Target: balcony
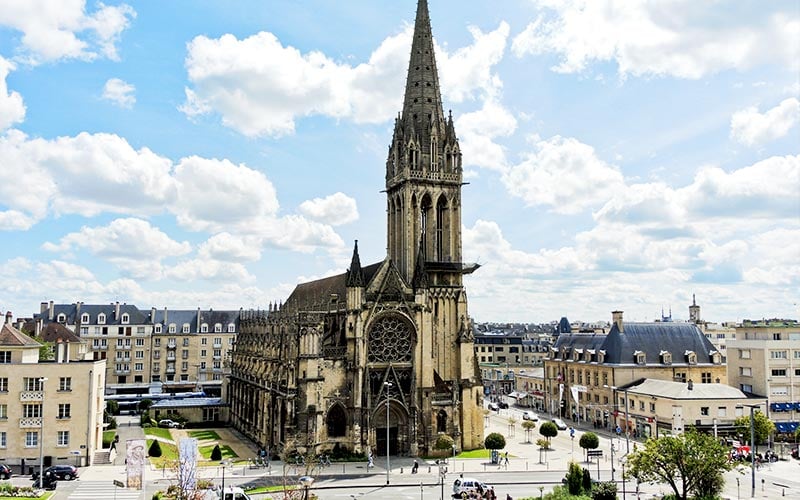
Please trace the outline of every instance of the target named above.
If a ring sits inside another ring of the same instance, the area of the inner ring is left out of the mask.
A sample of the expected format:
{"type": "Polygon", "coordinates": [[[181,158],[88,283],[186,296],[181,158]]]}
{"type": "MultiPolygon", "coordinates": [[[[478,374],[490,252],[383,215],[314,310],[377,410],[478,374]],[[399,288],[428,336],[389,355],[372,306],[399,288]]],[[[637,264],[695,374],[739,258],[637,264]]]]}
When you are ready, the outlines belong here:
{"type": "Polygon", "coordinates": [[[91,347],[95,350],[107,350],[109,346],[105,345],[94,345],[91,347]]]}
{"type": "Polygon", "coordinates": [[[39,401],[43,401],[44,397],[43,391],[21,391],[20,394],[20,402],[39,401]]]}
{"type": "Polygon", "coordinates": [[[167,367],[166,372],[169,373],[175,373],[175,368],[173,367],[167,367]]]}
{"type": "Polygon", "coordinates": [[[42,428],[42,417],[24,417],[20,419],[20,428],[42,428]]]}
{"type": "Polygon", "coordinates": [[[213,344],[213,348],[218,349],[222,347],[222,343],[220,342],[216,342],[213,344]]]}
{"type": "Polygon", "coordinates": [[[176,349],[177,347],[177,343],[173,342],[169,342],[168,344],[167,342],[167,348],[170,349],[176,349]]]}
{"type": "Polygon", "coordinates": [[[116,369],[115,368],[114,373],[120,375],[125,375],[130,374],[131,370],[129,369],[116,369]]]}

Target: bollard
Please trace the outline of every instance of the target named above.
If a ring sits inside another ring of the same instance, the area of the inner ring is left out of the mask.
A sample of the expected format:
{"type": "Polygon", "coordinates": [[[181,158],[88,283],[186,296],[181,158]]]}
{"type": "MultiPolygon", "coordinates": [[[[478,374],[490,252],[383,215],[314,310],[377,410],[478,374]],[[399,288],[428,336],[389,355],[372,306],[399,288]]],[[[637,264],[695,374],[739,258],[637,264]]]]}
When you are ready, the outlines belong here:
{"type": "Polygon", "coordinates": [[[428,473],[431,473],[431,467],[429,464],[428,469],[428,473]]]}
{"type": "Polygon", "coordinates": [[[403,474],[404,473],[404,469],[405,468],[401,467],[400,472],[400,474],[403,474]]]}
{"type": "Polygon", "coordinates": [[[346,464],[344,462],[342,465],[342,474],[346,473],[345,472],[345,468],[346,464]]]}
{"type": "Polygon", "coordinates": [[[526,464],[525,470],[528,471],[528,462],[526,459],[525,466],[526,464]]]}

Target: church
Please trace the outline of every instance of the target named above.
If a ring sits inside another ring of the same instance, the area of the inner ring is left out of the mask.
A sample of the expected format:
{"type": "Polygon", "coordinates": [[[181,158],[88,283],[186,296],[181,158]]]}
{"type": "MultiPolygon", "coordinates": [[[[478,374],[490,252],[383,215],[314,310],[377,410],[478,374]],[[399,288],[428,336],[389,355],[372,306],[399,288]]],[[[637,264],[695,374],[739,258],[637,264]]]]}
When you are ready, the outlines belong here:
{"type": "Polygon", "coordinates": [[[452,437],[458,450],[481,448],[483,441],[483,388],[474,352],[474,341],[463,278],[479,266],[462,262],[461,210],[462,158],[451,114],[444,115],[427,0],[418,1],[403,107],[395,122],[387,159],[385,181],[388,255],[383,261],[362,266],[356,241],[349,270],[342,274],[298,285],[283,304],[272,306],[266,311],[243,311],[232,360],[228,392],[231,425],[263,447],[278,450],[291,440],[319,454],[336,448],[377,455],[417,456],[431,453],[440,433],[452,437]]]}

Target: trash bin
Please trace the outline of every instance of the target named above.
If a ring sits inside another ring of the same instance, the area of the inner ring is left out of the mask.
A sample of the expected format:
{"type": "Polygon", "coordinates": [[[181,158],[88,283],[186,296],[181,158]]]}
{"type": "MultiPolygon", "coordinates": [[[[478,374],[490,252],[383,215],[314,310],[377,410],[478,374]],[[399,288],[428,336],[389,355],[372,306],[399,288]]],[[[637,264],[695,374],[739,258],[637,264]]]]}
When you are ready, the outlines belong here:
{"type": "Polygon", "coordinates": [[[491,450],[491,464],[498,464],[499,462],[499,454],[498,450],[491,450]]]}

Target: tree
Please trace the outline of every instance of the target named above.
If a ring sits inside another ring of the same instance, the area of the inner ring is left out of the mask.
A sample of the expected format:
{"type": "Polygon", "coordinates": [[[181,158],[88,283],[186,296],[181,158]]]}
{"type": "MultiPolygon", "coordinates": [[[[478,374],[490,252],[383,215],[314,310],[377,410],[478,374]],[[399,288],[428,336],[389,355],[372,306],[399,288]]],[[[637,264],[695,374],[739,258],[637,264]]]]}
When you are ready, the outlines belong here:
{"type": "Polygon", "coordinates": [[[445,455],[449,455],[452,451],[454,446],[454,442],[453,438],[446,434],[439,434],[434,444],[434,449],[441,451],[446,452],[445,455]]]}
{"type": "Polygon", "coordinates": [[[530,444],[530,435],[531,431],[535,428],[536,425],[535,422],[529,420],[525,420],[521,424],[526,434],[526,442],[530,444]]]}
{"type": "Polygon", "coordinates": [[[148,450],[148,456],[156,458],[162,456],[162,451],[158,440],[153,440],[152,444],[151,445],[148,450]]]}
{"type": "Polygon", "coordinates": [[[222,453],[219,444],[216,444],[212,451],[210,455],[210,459],[213,461],[220,461],[222,458],[222,453]]]}
{"type": "Polygon", "coordinates": [[[617,500],[617,486],[615,482],[608,481],[604,482],[597,483],[593,486],[592,491],[592,500],[617,500]]]}
{"type": "Polygon", "coordinates": [[[539,428],[539,433],[543,436],[548,439],[548,446],[549,448],[550,439],[558,435],[558,430],[556,426],[553,422],[544,422],[539,428]]]}
{"type": "Polygon", "coordinates": [[[641,482],[669,484],[678,500],[686,500],[692,495],[702,498],[710,498],[718,496],[724,484],[723,473],[733,468],[733,463],[728,461],[728,449],[712,436],[691,429],[683,434],[662,436],[656,439],[652,438],[646,441],[643,446],[629,454],[627,476],[635,478],[641,482]]]}
{"type": "MultiPolygon", "coordinates": [[[[595,433],[591,432],[585,432],[581,437],[579,441],[579,446],[587,452],[591,449],[597,449],[599,446],[599,438],[595,433]]],[[[587,460],[588,462],[588,455],[587,460]]]]}
{"type": "Polygon", "coordinates": [[[491,433],[485,438],[484,447],[491,450],[496,450],[503,449],[506,445],[505,438],[501,434],[497,433],[491,433]]]}
{"type": "MultiPolygon", "coordinates": [[[[767,442],[769,437],[775,430],[775,426],[773,422],[769,420],[767,416],[759,410],[755,410],[754,415],[754,423],[755,445],[759,444],[763,444],[767,442]]],[[[750,439],[750,415],[748,414],[737,418],[734,423],[739,433],[744,437],[744,441],[749,443],[750,439]]]]}
{"type": "Polygon", "coordinates": [[[565,477],[565,482],[569,492],[572,495],[580,495],[582,492],[583,470],[577,462],[570,461],[567,473],[565,477]]]}
{"type": "Polygon", "coordinates": [[[516,418],[512,416],[507,419],[507,421],[509,429],[509,435],[510,437],[515,435],[515,426],[517,422],[516,418]]]}

